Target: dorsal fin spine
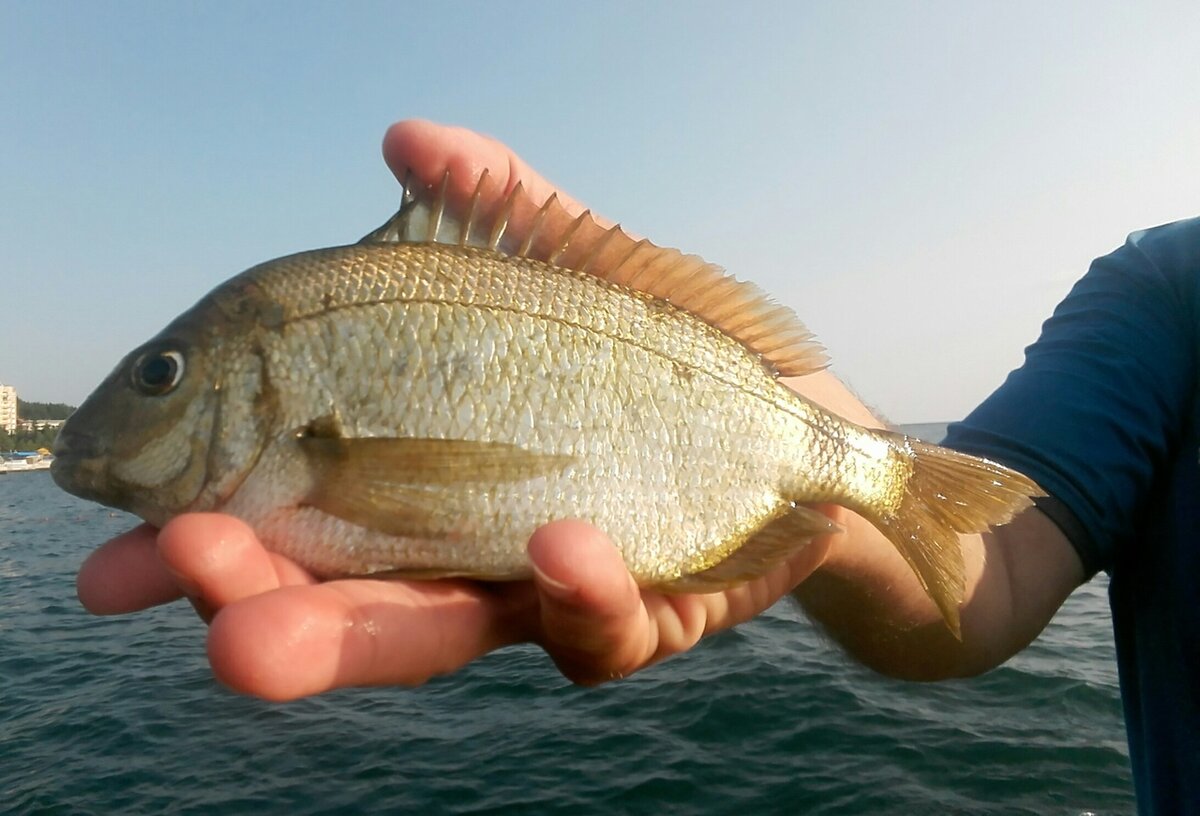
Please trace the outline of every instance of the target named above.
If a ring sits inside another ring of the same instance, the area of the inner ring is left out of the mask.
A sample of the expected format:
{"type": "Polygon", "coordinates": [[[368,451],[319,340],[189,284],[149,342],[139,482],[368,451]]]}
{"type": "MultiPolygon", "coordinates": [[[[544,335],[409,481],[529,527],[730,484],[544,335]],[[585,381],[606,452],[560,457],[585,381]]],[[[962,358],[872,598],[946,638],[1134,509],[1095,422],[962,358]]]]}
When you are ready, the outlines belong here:
{"type": "Polygon", "coordinates": [[[580,271],[585,273],[589,272],[590,266],[608,245],[616,234],[622,232],[620,225],[617,224],[607,230],[605,234],[590,251],[580,266],[580,271]]]}
{"type": "MultiPolygon", "coordinates": [[[[681,255],[677,258],[673,259],[657,272],[656,278],[664,284],[663,288],[669,291],[670,276],[674,274],[687,260],[687,256],[681,255]]],[[[627,284],[633,288],[637,288],[637,282],[644,277],[651,264],[647,264],[632,277],[627,284]]]]}
{"type": "Polygon", "coordinates": [[[664,281],[665,286],[679,293],[673,297],[667,297],[670,301],[681,308],[686,308],[687,297],[686,296],[688,283],[696,274],[695,268],[690,265],[681,265],[672,271],[673,278],[664,281]]]}
{"type": "Polygon", "coordinates": [[[674,267],[671,272],[672,278],[663,282],[670,288],[683,293],[690,291],[688,287],[704,266],[703,262],[694,255],[685,255],[682,262],[674,267]]]}
{"type": "Polygon", "coordinates": [[[711,304],[717,302],[725,297],[736,288],[736,284],[731,278],[727,278],[718,282],[712,286],[705,292],[701,293],[691,304],[691,308],[695,308],[698,311],[707,311],[711,306],[711,304]]]}
{"type": "Polygon", "coordinates": [[[625,266],[639,251],[649,243],[647,239],[639,239],[631,248],[624,258],[617,264],[613,268],[609,274],[609,279],[622,285],[627,285],[626,281],[622,280],[620,276],[616,274],[618,270],[625,266]]]}
{"type": "Polygon", "coordinates": [[[546,262],[552,264],[556,264],[559,259],[569,246],[570,242],[584,221],[590,217],[590,211],[585,211],[576,218],[569,228],[565,231],[557,249],[547,257],[546,262]]]}
{"type": "Polygon", "coordinates": [[[478,203],[482,193],[483,186],[488,176],[488,171],[485,167],[480,175],[471,198],[468,210],[465,218],[461,226],[459,241],[459,246],[466,246],[470,241],[471,232],[473,228],[475,215],[477,211],[478,203]]]}
{"type": "Polygon", "coordinates": [[[431,242],[437,242],[444,209],[450,174],[448,169],[444,172],[439,189],[434,200],[432,211],[427,228],[426,241],[431,242]]]}
{"type": "Polygon", "coordinates": [[[414,195],[412,189],[412,173],[411,169],[406,169],[404,178],[402,182],[402,188],[401,199],[402,205],[407,203],[414,199],[414,195]]]}
{"type": "Polygon", "coordinates": [[[523,185],[519,181],[507,196],[490,234],[489,238],[488,247],[493,250],[498,250],[499,244],[505,232],[517,199],[523,192],[523,185]]]}
{"type": "Polygon", "coordinates": [[[542,223],[553,204],[557,203],[557,193],[552,193],[550,197],[546,200],[536,214],[525,239],[521,246],[520,250],[516,253],[519,257],[528,257],[529,252],[532,247],[542,223]]]}
{"type": "Polygon", "coordinates": [[[752,313],[746,313],[738,323],[730,323],[730,330],[736,332],[748,342],[755,342],[768,334],[784,331],[791,317],[786,312],[782,313],[778,310],[773,310],[757,317],[752,313]]]}
{"type": "MultiPolygon", "coordinates": [[[[624,281],[624,285],[634,288],[638,288],[638,282],[648,276],[658,280],[662,280],[663,274],[679,263],[681,256],[676,256],[657,254],[648,259],[624,281]],[[654,275],[647,275],[653,270],[654,275]]],[[[646,246],[654,246],[648,242],[646,246]]]]}

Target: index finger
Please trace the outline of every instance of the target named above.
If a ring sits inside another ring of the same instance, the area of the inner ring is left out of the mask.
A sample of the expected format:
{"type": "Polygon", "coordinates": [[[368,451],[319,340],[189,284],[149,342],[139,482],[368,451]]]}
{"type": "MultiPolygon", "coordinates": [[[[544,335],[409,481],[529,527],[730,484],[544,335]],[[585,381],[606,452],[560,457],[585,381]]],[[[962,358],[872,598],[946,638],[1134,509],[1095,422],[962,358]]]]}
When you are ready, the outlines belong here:
{"type": "Polygon", "coordinates": [[[89,612],[99,615],[111,615],[128,613],[171,602],[183,596],[180,588],[164,566],[157,552],[157,529],[147,524],[143,524],[106,542],[88,556],[80,568],[76,584],[78,598],[89,612]]]}
{"type": "Polygon", "coordinates": [[[384,160],[401,182],[410,169],[426,186],[440,184],[444,173],[449,172],[451,188],[448,192],[453,200],[463,204],[471,197],[476,181],[484,169],[489,170],[490,182],[484,193],[485,201],[500,202],[519,182],[533,201],[539,203],[556,193],[559,201],[571,214],[583,213],[584,207],[534,170],[502,142],[467,129],[443,125],[423,120],[406,120],[392,125],[385,134],[383,145],[384,160]]]}

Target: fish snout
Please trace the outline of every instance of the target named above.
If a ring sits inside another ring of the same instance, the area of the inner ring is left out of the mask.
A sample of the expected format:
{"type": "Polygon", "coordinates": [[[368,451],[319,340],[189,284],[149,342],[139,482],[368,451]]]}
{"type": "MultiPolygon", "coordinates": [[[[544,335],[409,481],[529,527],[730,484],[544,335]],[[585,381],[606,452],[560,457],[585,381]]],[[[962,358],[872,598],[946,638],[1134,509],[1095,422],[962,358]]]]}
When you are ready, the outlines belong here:
{"type": "Polygon", "coordinates": [[[55,440],[53,447],[53,453],[56,459],[81,459],[96,458],[98,446],[95,437],[73,431],[68,427],[63,428],[55,440]]]}
{"type": "Polygon", "coordinates": [[[106,448],[96,437],[72,431],[69,427],[64,427],[57,437],[53,447],[54,460],[51,464],[51,476],[63,490],[85,498],[95,499],[106,478],[105,458],[106,448]]]}

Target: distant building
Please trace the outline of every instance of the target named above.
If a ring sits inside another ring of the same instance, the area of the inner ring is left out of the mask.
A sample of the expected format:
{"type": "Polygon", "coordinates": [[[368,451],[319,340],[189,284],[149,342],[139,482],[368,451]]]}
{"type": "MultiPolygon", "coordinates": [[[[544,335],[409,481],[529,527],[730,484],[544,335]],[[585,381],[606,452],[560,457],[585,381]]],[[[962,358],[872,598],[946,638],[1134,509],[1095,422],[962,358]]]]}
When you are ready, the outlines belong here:
{"type": "Polygon", "coordinates": [[[34,432],[44,430],[48,428],[59,428],[67,421],[63,419],[24,419],[18,418],[16,422],[17,429],[24,432],[34,432]]]}
{"type": "Polygon", "coordinates": [[[15,387],[0,384],[0,429],[10,434],[16,433],[18,416],[17,411],[17,393],[15,387]]]}

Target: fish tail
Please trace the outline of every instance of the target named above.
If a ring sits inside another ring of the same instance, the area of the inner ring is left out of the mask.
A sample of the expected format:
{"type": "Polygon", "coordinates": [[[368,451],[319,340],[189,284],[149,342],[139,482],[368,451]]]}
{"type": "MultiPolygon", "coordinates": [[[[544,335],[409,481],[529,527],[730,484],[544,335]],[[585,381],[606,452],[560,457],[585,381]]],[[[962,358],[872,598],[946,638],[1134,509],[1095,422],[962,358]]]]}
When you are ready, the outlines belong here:
{"type": "Polygon", "coordinates": [[[1018,472],[994,462],[898,434],[883,433],[893,451],[907,467],[897,501],[884,503],[894,509],[884,512],[866,507],[860,508],[900,551],[939,610],[954,636],[961,639],[960,608],[965,590],[964,562],[959,535],[984,532],[990,528],[1008,522],[1032,503],[1032,497],[1045,495],[1033,481],[1018,472]]]}

